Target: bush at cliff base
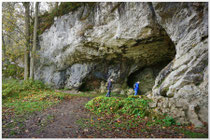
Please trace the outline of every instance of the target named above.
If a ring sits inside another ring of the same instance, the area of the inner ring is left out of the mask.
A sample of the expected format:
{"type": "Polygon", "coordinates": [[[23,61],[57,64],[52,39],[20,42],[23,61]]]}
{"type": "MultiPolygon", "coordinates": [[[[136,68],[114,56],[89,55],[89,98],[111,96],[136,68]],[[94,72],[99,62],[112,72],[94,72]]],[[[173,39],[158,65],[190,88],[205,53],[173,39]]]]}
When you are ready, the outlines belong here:
{"type": "Polygon", "coordinates": [[[118,116],[133,116],[144,119],[147,117],[150,121],[147,123],[151,125],[156,124],[167,126],[175,125],[176,123],[174,119],[166,114],[160,114],[154,111],[150,108],[149,107],[149,102],[152,102],[152,100],[147,98],[148,97],[142,95],[140,96],[128,96],[128,98],[118,97],[108,97],[100,96],[93,99],[86,104],[85,107],[87,109],[93,113],[99,116],[113,115],[114,118],[111,119],[115,119],[120,117],[118,116]]]}
{"type": "Polygon", "coordinates": [[[151,100],[144,96],[129,96],[128,98],[110,97],[112,98],[101,96],[100,96],[93,99],[86,104],[85,107],[92,112],[98,115],[107,115],[112,114],[121,115],[123,114],[128,115],[132,115],[139,116],[142,118],[150,115],[151,111],[148,104],[151,100]],[[142,98],[139,98],[140,97],[142,98]]]}

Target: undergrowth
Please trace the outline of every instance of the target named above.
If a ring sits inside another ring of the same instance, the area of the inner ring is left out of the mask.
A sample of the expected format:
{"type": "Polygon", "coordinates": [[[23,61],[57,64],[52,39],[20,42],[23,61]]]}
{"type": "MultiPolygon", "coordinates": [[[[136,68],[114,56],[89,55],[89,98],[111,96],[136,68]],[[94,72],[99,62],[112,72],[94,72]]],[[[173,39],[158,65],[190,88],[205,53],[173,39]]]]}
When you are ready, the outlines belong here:
{"type": "Polygon", "coordinates": [[[148,99],[134,98],[130,97],[126,98],[119,98],[115,97],[109,98],[110,97],[99,96],[88,102],[85,106],[88,109],[96,114],[110,114],[114,113],[120,115],[124,114],[129,115],[133,115],[143,117],[148,116],[150,113],[148,107],[149,107],[147,103],[151,101],[148,99]]]}
{"type": "Polygon", "coordinates": [[[13,79],[9,79],[7,80],[3,80],[2,90],[3,88],[2,95],[3,99],[6,98],[10,97],[17,96],[23,91],[27,91],[32,90],[36,91],[41,89],[42,90],[50,89],[48,88],[49,87],[43,84],[45,83],[41,83],[43,82],[37,80],[37,81],[28,80],[26,81],[21,81],[13,79]]]}
{"type": "Polygon", "coordinates": [[[64,94],[56,93],[49,89],[50,88],[40,81],[34,81],[30,80],[24,81],[20,81],[12,79],[9,80],[3,80],[2,90],[2,94],[3,104],[2,103],[3,109],[4,107],[3,113],[7,113],[8,112],[4,110],[14,110],[15,114],[20,114],[31,113],[35,111],[40,111],[58,102],[63,98],[64,98],[64,94]]]}
{"type": "Polygon", "coordinates": [[[139,124],[146,121],[146,125],[149,126],[158,125],[163,126],[167,126],[176,125],[176,124],[175,120],[171,117],[166,115],[161,115],[156,113],[150,108],[149,107],[149,102],[151,102],[152,101],[145,96],[128,96],[128,98],[118,97],[113,97],[109,98],[109,97],[100,96],[93,99],[86,104],[85,107],[87,109],[98,116],[99,117],[105,117],[110,118],[110,121],[114,120],[118,120],[116,123],[120,123],[118,121],[121,119],[120,124],[116,124],[116,126],[126,126],[130,128],[135,127],[139,124]]]}
{"type": "Polygon", "coordinates": [[[22,81],[11,79],[5,80],[4,78],[2,86],[2,99],[3,104],[2,104],[4,111],[3,113],[7,113],[6,109],[7,110],[11,110],[11,109],[17,114],[24,114],[31,113],[35,111],[40,111],[45,109],[60,102],[61,100],[65,99],[69,99],[75,97],[95,97],[99,95],[93,94],[85,94],[87,93],[75,94],[65,93],[61,91],[57,91],[57,92],[49,87],[49,86],[38,80],[32,81],[33,80],[22,81]]]}
{"type": "Polygon", "coordinates": [[[9,78],[10,77],[19,79],[23,79],[24,69],[20,67],[16,64],[11,64],[9,61],[8,63],[4,63],[3,65],[2,72],[3,77],[9,78]]]}
{"type": "MultiPolygon", "coordinates": [[[[6,133],[6,129],[9,133],[10,132],[9,136],[12,136],[17,134],[25,130],[24,126],[25,122],[26,119],[30,118],[30,114],[31,115],[35,112],[39,112],[49,108],[65,99],[69,100],[69,99],[73,98],[82,97],[94,97],[98,95],[90,94],[86,94],[84,93],[80,94],[76,94],[64,93],[61,91],[56,91],[52,89],[51,89],[46,85],[40,81],[34,80],[36,81],[29,80],[25,81],[21,81],[13,79],[9,79],[7,80],[3,79],[2,90],[2,123],[3,129],[6,133]]],[[[4,136],[6,135],[8,134],[4,134],[4,136]]]]}
{"type": "Polygon", "coordinates": [[[200,133],[194,132],[181,128],[176,128],[177,131],[183,133],[186,137],[193,138],[208,138],[208,135],[200,133]]]}

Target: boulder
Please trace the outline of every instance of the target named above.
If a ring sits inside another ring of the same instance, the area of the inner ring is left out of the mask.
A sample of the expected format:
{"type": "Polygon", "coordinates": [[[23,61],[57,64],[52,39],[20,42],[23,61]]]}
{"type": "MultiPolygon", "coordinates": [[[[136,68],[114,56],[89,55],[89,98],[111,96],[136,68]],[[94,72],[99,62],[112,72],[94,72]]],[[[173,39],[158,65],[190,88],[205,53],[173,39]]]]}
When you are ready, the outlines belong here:
{"type": "Polygon", "coordinates": [[[127,90],[127,95],[134,95],[134,90],[130,88],[130,89],[127,90]]]}

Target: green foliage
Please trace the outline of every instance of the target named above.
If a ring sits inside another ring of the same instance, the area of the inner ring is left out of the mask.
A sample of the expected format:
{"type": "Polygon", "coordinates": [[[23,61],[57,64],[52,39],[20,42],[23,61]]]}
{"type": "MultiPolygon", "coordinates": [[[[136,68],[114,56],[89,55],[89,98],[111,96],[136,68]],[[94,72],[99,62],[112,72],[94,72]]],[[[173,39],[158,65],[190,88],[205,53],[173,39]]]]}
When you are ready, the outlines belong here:
{"type": "Polygon", "coordinates": [[[59,8],[54,8],[52,12],[50,13],[46,12],[45,14],[40,16],[39,19],[40,17],[40,29],[38,34],[42,34],[46,29],[49,29],[54,22],[54,17],[59,17],[69,13],[69,12],[74,11],[82,5],[82,3],[80,2],[61,2],[61,4],[57,7],[59,8]]]}
{"type": "Polygon", "coordinates": [[[74,11],[82,5],[82,3],[78,2],[62,2],[59,7],[60,8],[53,10],[55,11],[53,11],[55,15],[56,13],[56,16],[60,16],[66,14],[67,14],[71,11],[74,11]]]}
{"type": "Polygon", "coordinates": [[[8,63],[10,64],[4,64],[3,66],[2,73],[4,78],[9,78],[10,77],[19,79],[23,79],[24,69],[20,67],[16,64],[12,64],[8,63]]]}
{"type": "Polygon", "coordinates": [[[175,120],[171,117],[170,116],[166,116],[163,120],[165,126],[169,126],[174,125],[176,124],[175,120]]]}
{"type": "Polygon", "coordinates": [[[111,13],[112,13],[123,3],[120,2],[118,3],[111,9],[111,13]]]}
{"type": "MultiPolygon", "coordinates": [[[[135,123],[139,122],[146,117],[148,118],[147,125],[148,126],[159,125],[163,126],[167,126],[176,125],[176,123],[174,119],[166,114],[164,115],[159,114],[154,112],[148,105],[151,100],[149,99],[145,96],[135,96],[131,95],[133,96],[128,96],[128,98],[116,97],[110,97],[112,98],[101,96],[97,97],[88,102],[85,106],[85,108],[89,110],[99,116],[104,116],[112,115],[116,119],[120,117],[125,115],[128,116],[132,116],[135,118],[140,118],[135,123]]],[[[131,125],[132,127],[136,124],[129,124],[129,122],[124,122],[125,125],[131,125]]]]}
{"type": "Polygon", "coordinates": [[[3,93],[2,91],[3,102],[3,106],[4,108],[13,109],[17,115],[18,114],[31,113],[35,111],[40,111],[53,105],[64,99],[67,95],[64,93],[60,93],[54,92],[47,87],[49,86],[44,85],[44,83],[40,81],[34,81],[30,80],[24,81],[20,81],[12,79],[8,79],[10,80],[3,80],[3,86],[2,84],[3,93]]]}
{"type": "Polygon", "coordinates": [[[24,81],[20,81],[13,79],[4,80],[6,79],[3,80],[2,91],[3,103],[3,107],[9,109],[13,109],[17,115],[18,114],[31,113],[35,111],[40,111],[53,105],[65,99],[81,97],[94,97],[99,95],[93,94],[88,94],[84,93],[80,94],[73,94],[60,92],[56,92],[53,90],[49,89],[49,87],[42,82],[37,80],[34,81],[30,80],[24,81]]]}
{"type": "Polygon", "coordinates": [[[17,95],[23,91],[33,90],[48,89],[48,87],[44,85],[44,83],[40,81],[37,80],[33,81],[32,80],[22,81],[21,82],[17,80],[11,79],[7,80],[3,80],[2,91],[2,98],[5,98],[15,96],[19,96],[17,95]]]}
{"type": "MultiPolygon", "coordinates": [[[[87,3],[81,2],[61,2],[61,4],[57,7],[59,8],[54,8],[51,13],[46,12],[43,16],[42,14],[39,18],[40,20],[40,29],[38,34],[42,34],[46,29],[49,29],[54,22],[54,17],[59,17],[69,13],[69,12],[73,12],[77,10],[80,7],[85,4],[85,5],[90,7],[90,9],[94,9],[93,8],[95,4],[95,2],[85,2],[87,3]]],[[[88,11],[88,15],[87,13],[84,17],[81,17],[81,20],[85,20],[90,14],[92,12],[88,11]]],[[[90,26],[89,28],[91,28],[90,26]]]]}
{"type": "Polygon", "coordinates": [[[208,134],[205,134],[193,132],[190,131],[182,128],[176,128],[177,131],[182,133],[188,138],[208,138],[208,134]]]}
{"type": "Polygon", "coordinates": [[[134,97],[136,98],[131,97],[125,98],[118,98],[114,97],[110,98],[108,97],[100,96],[98,97],[97,97],[88,102],[85,106],[87,109],[95,113],[96,114],[113,114],[117,115],[115,116],[124,114],[127,115],[133,115],[142,117],[149,116],[150,112],[148,104],[150,101],[149,99],[137,98],[140,96],[134,97]]]}

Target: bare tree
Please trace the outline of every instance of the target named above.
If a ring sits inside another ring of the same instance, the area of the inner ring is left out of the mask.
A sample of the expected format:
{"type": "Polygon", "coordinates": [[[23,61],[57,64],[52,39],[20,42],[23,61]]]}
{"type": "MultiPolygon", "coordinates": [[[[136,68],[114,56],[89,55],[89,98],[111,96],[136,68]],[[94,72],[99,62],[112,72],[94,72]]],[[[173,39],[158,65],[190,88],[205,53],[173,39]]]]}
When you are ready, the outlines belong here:
{"type": "Polygon", "coordinates": [[[29,29],[30,31],[29,27],[30,21],[29,17],[30,19],[29,10],[29,4],[31,3],[27,2],[22,3],[24,4],[25,10],[25,31],[26,41],[26,45],[24,55],[24,80],[27,80],[29,76],[29,70],[30,60],[29,62],[30,58],[29,53],[30,52],[29,49],[30,45],[29,47],[30,43],[30,34],[29,29]]]}
{"type": "Polygon", "coordinates": [[[2,58],[5,59],[6,59],[6,46],[3,33],[2,31],[2,52],[3,50],[2,54],[2,58]]]}
{"type": "Polygon", "coordinates": [[[37,42],[37,34],[38,22],[38,18],[39,4],[40,3],[36,2],[35,9],[35,17],[34,28],[33,35],[34,33],[33,38],[33,46],[31,54],[30,70],[30,77],[33,81],[34,79],[34,66],[35,54],[37,42]]]}

